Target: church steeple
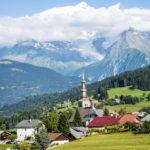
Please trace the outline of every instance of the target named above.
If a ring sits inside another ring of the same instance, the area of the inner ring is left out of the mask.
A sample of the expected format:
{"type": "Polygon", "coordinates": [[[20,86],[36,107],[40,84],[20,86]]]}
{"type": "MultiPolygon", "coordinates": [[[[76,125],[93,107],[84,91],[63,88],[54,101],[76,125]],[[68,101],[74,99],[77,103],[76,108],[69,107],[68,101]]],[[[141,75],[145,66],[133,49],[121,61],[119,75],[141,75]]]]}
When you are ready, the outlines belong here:
{"type": "Polygon", "coordinates": [[[81,90],[81,94],[82,98],[87,98],[87,93],[86,86],[86,82],[84,78],[84,72],[82,76],[81,86],[82,86],[81,90]]]}
{"type": "Polygon", "coordinates": [[[86,82],[84,78],[84,74],[83,72],[81,83],[81,98],[78,102],[78,107],[86,108],[90,108],[91,106],[91,101],[92,100],[88,99],[87,95],[86,82]]]}

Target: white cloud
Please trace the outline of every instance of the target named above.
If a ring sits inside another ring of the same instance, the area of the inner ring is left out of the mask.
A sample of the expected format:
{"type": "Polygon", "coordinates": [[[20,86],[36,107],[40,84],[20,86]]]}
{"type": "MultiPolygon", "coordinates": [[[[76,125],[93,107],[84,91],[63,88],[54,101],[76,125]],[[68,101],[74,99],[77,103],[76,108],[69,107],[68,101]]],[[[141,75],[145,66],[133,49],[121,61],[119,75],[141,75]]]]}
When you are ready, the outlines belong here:
{"type": "Polygon", "coordinates": [[[134,8],[124,8],[119,4],[106,8],[107,7],[98,8],[94,8],[87,5],[87,4],[83,2],[75,6],[69,6],[57,8],[53,8],[46,11],[28,16],[16,18],[6,17],[0,18],[0,45],[12,45],[18,41],[32,39],[40,41],[57,40],[67,40],[86,39],[90,39],[97,35],[103,35],[108,38],[112,37],[116,37],[119,33],[128,28],[132,27],[138,30],[145,31],[150,31],[150,10],[146,9],[134,8]]]}

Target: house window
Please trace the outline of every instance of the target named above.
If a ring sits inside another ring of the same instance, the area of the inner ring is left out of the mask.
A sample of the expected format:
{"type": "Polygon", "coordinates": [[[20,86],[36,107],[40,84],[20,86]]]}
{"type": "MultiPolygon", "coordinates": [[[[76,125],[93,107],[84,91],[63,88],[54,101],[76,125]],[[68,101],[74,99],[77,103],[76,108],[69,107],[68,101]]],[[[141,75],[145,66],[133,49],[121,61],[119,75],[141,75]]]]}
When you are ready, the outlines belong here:
{"type": "Polygon", "coordinates": [[[86,107],[89,105],[85,104],[85,108],[86,107]]]}

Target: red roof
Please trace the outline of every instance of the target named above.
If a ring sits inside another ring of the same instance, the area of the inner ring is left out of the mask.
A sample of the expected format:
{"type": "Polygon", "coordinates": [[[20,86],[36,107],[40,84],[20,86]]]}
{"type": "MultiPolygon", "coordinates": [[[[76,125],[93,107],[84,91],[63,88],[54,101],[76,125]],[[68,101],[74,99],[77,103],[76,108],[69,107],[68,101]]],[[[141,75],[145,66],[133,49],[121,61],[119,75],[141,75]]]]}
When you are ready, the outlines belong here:
{"type": "Polygon", "coordinates": [[[123,124],[125,124],[127,122],[134,122],[138,116],[137,114],[128,114],[126,115],[121,115],[123,116],[119,119],[118,123],[123,124]]]}
{"type": "Polygon", "coordinates": [[[117,123],[124,124],[127,122],[132,122],[136,120],[137,116],[138,115],[133,114],[135,115],[131,114],[127,114],[127,115],[114,116],[110,116],[98,117],[94,118],[88,125],[88,127],[100,127],[112,125],[117,123]]]}

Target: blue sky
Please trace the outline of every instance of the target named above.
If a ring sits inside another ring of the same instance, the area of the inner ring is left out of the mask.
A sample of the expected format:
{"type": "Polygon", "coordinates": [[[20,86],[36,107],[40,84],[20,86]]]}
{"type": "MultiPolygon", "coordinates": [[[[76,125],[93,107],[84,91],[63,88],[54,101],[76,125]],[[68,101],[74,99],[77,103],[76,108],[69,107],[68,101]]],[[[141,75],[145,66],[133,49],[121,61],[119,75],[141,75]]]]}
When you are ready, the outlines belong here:
{"type": "Polygon", "coordinates": [[[150,9],[150,0],[0,0],[0,17],[8,16],[15,17],[30,15],[45,10],[50,9],[48,8],[59,7],[69,5],[75,5],[83,1],[92,6],[95,7],[110,6],[114,4],[119,3],[123,4],[124,6],[129,8],[131,7],[146,8],[150,9]]]}

